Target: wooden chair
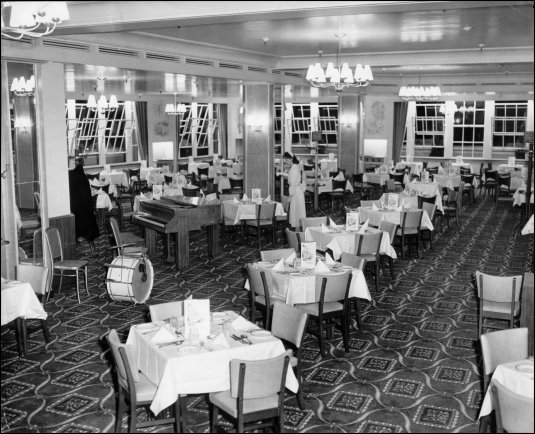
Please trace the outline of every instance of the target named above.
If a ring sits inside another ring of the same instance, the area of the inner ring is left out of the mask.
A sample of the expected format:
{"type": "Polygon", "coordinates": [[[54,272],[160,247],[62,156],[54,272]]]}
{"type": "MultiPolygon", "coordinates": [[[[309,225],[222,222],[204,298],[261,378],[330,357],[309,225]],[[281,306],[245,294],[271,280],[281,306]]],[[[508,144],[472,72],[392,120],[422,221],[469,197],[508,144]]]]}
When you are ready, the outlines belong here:
{"type": "Polygon", "coordinates": [[[331,205],[331,213],[334,213],[334,207],[335,201],[342,201],[343,206],[345,206],[346,196],[345,190],[346,186],[346,180],[340,180],[332,179],[332,191],[323,193],[324,195],[330,199],[331,205]]]}
{"type": "MultiPolygon", "coordinates": [[[[391,246],[393,247],[396,234],[398,227],[398,225],[394,223],[386,221],[387,220],[382,220],[378,229],[389,234],[390,242],[391,246]]],[[[381,266],[384,272],[385,268],[384,263],[387,259],[392,280],[395,278],[394,273],[393,258],[385,254],[380,254],[381,266]]]]}
{"type": "Polygon", "coordinates": [[[329,218],[328,216],[324,216],[322,217],[305,217],[301,218],[301,229],[303,232],[309,227],[320,227],[322,223],[326,225],[330,224],[329,223],[329,218]]]}
{"type": "Polygon", "coordinates": [[[179,173],[180,173],[186,176],[188,175],[188,171],[189,165],[188,163],[178,163],[178,169],[179,173]]]}
{"type": "Polygon", "coordinates": [[[267,330],[271,330],[271,325],[272,307],[273,303],[272,298],[272,278],[270,272],[266,273],[265,271],[258,268],[253,264],[248,264],[246,265],[249,281],[250,289],[249,293],[250,297],[250,321],[254,323],[257,319],[257,313],[259,310],[262,315],[264,328],[267,330]]]}
{"type": "Polygon", "coordinates": [[[514,392],[498,382],[492,384],[491,390],[494,402],[494,407],[496,415],[496,430],[500,433],[504,432],[513,433],[529,433],[534,432],[534,401],[533,397],[529,398],[514,392]]]}
{"type": "Polygon", "coordinates": [[[277,260],[289,258],[288,257],[296,251],[292,248],[281,248],[283,249],[263,250],[260,252],[261,256],[261,260],[269,262],[277,260]]]}
{"type": "Polygon", "coordinates": [[[271,331],[274,336],[282,340],[286,347],[290,346],[293,352],[290,358],[290,366],[295,369],[296,377],[299,383],[299,388],[297,394],[297,399],[300,409],[304,410],[304,404],[302,378],[301,372],[302,360],[302,352],[301,345],[308,321],[308,314],[293,306],[281,302],[279,303],[274,303],[273,308],[271,331]]]}
{"type": "Polygon", "coordinates": [[[403,190],[404,186],[404,176],[405,176],[404,172],[400,173],[389,173],[389,175],[390,179],[394,181],[396,185],[402,188],[403,190]]]}
{"type": "Polygon", "coordinates": [[[134,214],[134,198],[130,193],[125,193],[123,189],[117,188],[117,195],[115,199],[116,204],[118,209],[118,213],[120,228],[124,230],[126,221],[131,221],[134,214]]]}
{"type": "Polygon", "coordinates": [[[474,177],[474,175],[470,174],[461,174],[461,184],[459,188],[462,193],[462,196],[467,195],[471,203],[475,203],[475,189],[473,185],[474,177]]]}
{"type": "MultiPolygon", "coordinates": [[[[346,265],[364,272],[366,265],[366,259],[362,257],[349,253],[343,251],[340,262],[345,265],[346,265]]],[[[353,306],[353,310],[355,313],[356,320],[358,329],[363,330],[361,319],[359,297],[349,297],[349,303],[353,306]]]]}
{"type": "Polygon", "coordinates": [[[497,178],[496,184],[495,197],[495,203],[494,212],[496,212],[498,205],[504,205],[508,207],[512,207],[515,199],[511,197],[510,187],[511,181],[511,174],[499,174],[497,178]]]}
{"type": "Polygon", "coordinates": [[[293,249],[296,253],[297,254],[300,252],[301,240],[304,240],[304,232],[292,231],[288,228],[286,228],[285,231],[288,246],[293,249]]]}
{"type": "Polygon", "coordinates": [[[229,177],[230,188],[230,192],[233,193],[237,193],[243,195],[243,179],[239,179],[231,177],[229,177]]]}
{"type": "Polygon", "coordinates": [[[45,231],[45,238],[47,247],[49,251],[51,262],[51,267],[53,271],[53,276],[60,276],[60,282],[58,290],[60,293],[63,280],[63,277],[74,277],[76,280],[76,288],[78,300],[80,304],[79,277],[79,272],[83,271],[85,278],[85,285],[87,294],[90,295],[88,288],[88,261],[82,260],[65,260],[63,256],[63,251],[61,237],[58,229],[54,227],[48,227],[45,231]]]}
{"type": "Polygon", "coordinates": [[[198,173],[198,177],[200,182],[201,188],[206,189],[208,184],[208,179],[209,167],[204,167],[206,168],[199,168],[197,169],[198,173]]]}
{"type": "Polygon", "coordinates": [[[178,301],[174,301],[165,303],[161,303],[149,306],[149,309],[151,322],[162,321],[175,317],[182,317],[184,314],[183,300],[178,301]]]}
{"type": "Polygon", "coordinates": [[[446,220],[449,229],[449,222],[451,219],[455,219],[457,230],[459,230],[459,215],[461,211],[462,207],[461,192],[448,189],[448,193],[447,198],[444,202],[443,209],[443,216],[446,220]]]}
{"type": "Polygon", "coordinates": [[[420,257],[419,250],[421,239],[420,232],[421,222],[423,213],[422,209],[417,211],[401,211],[401,224],[397,231],[396,235],[400,237],[401,243],[401,251],[402,259],[405,259],[405,243],[408,242],[409,249],[409,253],[411,253],[411,241],[415,242],[418,259],[420,257]]]}
{"type": "Polygon", "coordinates": [[[134,194],[140,194],[142,189],[147,186],[147,182],[146,180],[142,180],[140,176],[140,169],[129,169],[129,176],[131,193],[134,194]]]}
{"type": "Polygon", "coordinates": [[[219,409],[229,419],[233,422],[236,432],[240,433],[270,426],[274,432],[282,432],[284,428],[284,404],[286,375],[290,360],[291,351],[287,351],[280,355],[269,359],[252,361],[240,360],[230,360],[230,390],[209,394],[210,408],[210,432],[218,432],[219,409]]]}
{"type": "MultiPolygon", "coordinates": [[[[436,203],[424,202],[422,204],[422,210],[427,213],[432,223],[435,217],[436,207],[436,203]]],[[[420,228],[422,243],[427,239],[429,240],[431,250],[433,250],[433,245],[434,231],[424,227],[420,228]]]]}
{"type": "Polygon", "coordinates": [[[484,189],[484,194],[486,195],[488,191],[489,192],[496,193],[496,186],[498,174],[497,170],[492,170],[492,168],[488,168],[490,169],[485,169],[485,179],[483,184],[482,185],[484,189]]]}
{"type": "Polygon", "coordinates": [[[509,321],[509,328],[513,328],[514,320],[520,313],[520,303],[519,299],[522,285],[523,275],[507,276],[495,276],[476,271],[476,284],[478,292],[479,302],[479,324],[478,333],[482,336],[484,323],[484,318],[490,318],[509,321]]]}
{"type": "Polygon", "coordinates": [[[325,358],[325,330],[327,333],[326,338],[331,340],[332,334],[332,329],[335,325],[332,320],[337,318],[341,327],[345,351],[349,352],[349,303],[348,296],[352,274],[349,272],[340,274],[320,275],[316,275],[315,294],[316,302],[303,304],[296,304],[295,306],[300,309],[309,314],[309,318],[313,320],[316,325],[316,329],[309,329],[310,332],[318,337],[321,355],[325,358]]]}
{"type": "MultiPolygon", "coordinates": [[[[234,220],[227,217],[223,214],[221,221],[221,243],[223,243],[225,233],[232,232],[232,241],[235,241],[235,237],[237,230],[242,227],[241,222],[235,223],[234,220]]],[[[235,199],[239,200],[241,195],[237,193],[235,194],[218,194],[218,197],[221,202],[228,201],[232,201],[235,199]]],[[[223,208],[223,204],[220,206],[223,208]]]]}
{"type": "Polygon", "coordinates": [[[272,245],[275,246],[276,242],[275,238],[276,228],[276,221],[275,217],[276,203],[264,203],[260,204],[255,204],[255,210],[256,218],[253,220],[244,220],[242,227],[244,231],[246,243],[248,240],[249,230],[252,229],[256,230],[258,245],[258,249],[261,250],[261,244],[260,240],[261,234],[261,230],[267,230],[271,229],[272,237],[272,245]]]}
{"type": "Polygon", "coordinates": [[[184,187],[182,188],[183,192],[183,196],[188,197],[196,197],[198,196],[200,191],[199,188],[184,187]]]}
{"type": "Polygon", "coordinates": [[[122,426],[123,414],[126,409],[125,403],[128,403],[130,408],[130,418],[128,432],[134,433],[139,428],[173,423],[175,432],[184,432],[183,427],[182,418],[185,414],[185,406],[181,395],[179,396],[173,406],[174,412],[174,417],[137,422],[136,409],[141,406],[147,407],[151,404],[156,393],[157,387],[143,373],[138,370],[135,352],[135,348],[131,345],[121,344],[116,329],[111,329],[107,338],[115,364],[115,368],[117,376],[118,390],[118,399],[115,432],[122,432],[122,426]]]}
{"type": "Polygon", "coordinates": [[[356,247],[355,254],[360,257],[366,260],[366,266],[370,271],[370,275],[375,273],[375,279],[376,289],[379,290],[379,271],[381,262],[380,255],[380,247],[383,235],[382,230],[375,233],[369,233],[363,234],[359,233],[355,234],[355,245],[356,247]]]}

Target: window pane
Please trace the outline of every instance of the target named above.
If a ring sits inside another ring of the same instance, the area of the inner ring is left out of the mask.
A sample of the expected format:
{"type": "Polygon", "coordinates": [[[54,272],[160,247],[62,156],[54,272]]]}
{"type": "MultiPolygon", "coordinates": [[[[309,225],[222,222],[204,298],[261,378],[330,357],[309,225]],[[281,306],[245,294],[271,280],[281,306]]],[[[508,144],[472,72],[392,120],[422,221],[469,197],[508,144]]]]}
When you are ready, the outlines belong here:
{"type": "Polygon", "coordinates": [[[462,128],[460,127],[454,127],[453,133],[454,132],[453,140],[456,141],[461,141],[462,139],[462,128]]]}
{"type": "Polygon", "coordinates": [[[483,125],[484,123],[484,118],[485,114],[484,111],[476,111],[475,124],[479,125],[483,125]]]}
{"type": "Polygon", "coordinates": [[[473,129],[471,128],[464,128],[464,141],[467,142],[471,142],[473,139],[473,129]]]}
{"type": "Polygon", "coordinates": [[[476,129],[475,127],[475,136],[474,140],[476,141],[483,142],[484,136],[484,128],[477,127],[476,129]]]}
{"type": "Polygon", "coordinates": [[[493,137],[493,146],[496,147],[501,147],[503,142],[503,136],[495,135],[493,137]]]}

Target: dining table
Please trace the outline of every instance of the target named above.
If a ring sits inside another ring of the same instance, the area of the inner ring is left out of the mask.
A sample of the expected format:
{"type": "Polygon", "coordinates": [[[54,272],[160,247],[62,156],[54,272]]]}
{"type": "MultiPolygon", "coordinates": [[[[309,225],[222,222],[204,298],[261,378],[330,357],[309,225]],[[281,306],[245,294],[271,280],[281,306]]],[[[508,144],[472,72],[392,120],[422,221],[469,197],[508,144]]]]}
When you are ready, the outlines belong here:
{"type": "MultiPolygon", "coordinates": [[[[341,228],[319,227],[308,227],[305,231],[305,242],[316,242],[316,249],[323,252],[329,249],[333,252],[334,259],[339,260],[343,252],[347,253],[356,254],[356,235],[360,232],[356,231],[349,231],[341,228]]],[[[380,253],[389,256],[394,259],[398,257],[391,243],[389,232],[382,231],[383,235],[380,247],[380,253]]],[[[377,233],[380,229],[369,227],[365,229],[365,233],[377,233]]]]}
{"type": "Polygon", "coordinates": [[[99,173],[100,181],[105,183],[124,186],[128,187],[128,179],[126,173],[122,171],[113,171],[109,172],[103,171],[99,173]]]}
{"type": "MultiPolygon", "coordinates": [[[[418,196],[427,197],[431,197],[435,196],[435,204],[438,210],[442,212],[443,210],[442,195],[437,183],[428,183],[412,182],[407,185],[405,190],[398,195],[400,204],[406,208],[418,208],[418,196]]],[[[386,205],[386,197],[384,193],[380,199],[382,204],[386,205]]]]}
{"type": "MultiPolygon", "coordinates": [[[[521,186],[517,188],[513,196],[513,206],[521,206],[521,205],[526,203],[526,188],[525,184],[522,184],[521,186]]],[[[530,204],[534,202],[534,200],[533,185],[531,190],[532,192],[530,200],[530,204]]]]}
{"type": "MultiPolygon", "coordinates": [[[[459,188],[461,183],[461,175],[444,175],[434,174],[434,182],[437,183],[440,189],[445,188],[454,190],[459,188]]],[[[475,188],[478,188],[479,184],[478,179],[474,177],[471,185],[475,188]]]]}
{"type": "Polygon", "coordinates": [[[381,186],[386,185],[386,181],[390,179],[390,177],[389,173],[374,173],[370,172],[368,173],[364,173],[363,176],[363,182],[381,185],[381,186]]]}
{"type": "Polygon", "coordinates": [[[410,167],[410,173],[413,175],[420,176],[420,174],[423,168],[423,163],[421,162],[411,162],[401,161],[396,164],[395,169],[400,170],[405,168],[406,167],[410,167]]]}
{"type": "MultiPolygon", "coordinates": [[[[378,227],[380,226],[381,221],[385,220],[394,224],[401,225],[401,218],[403,210],[400,209],[392,210],[377,207],[377,210],[372,207],[358,207],[360,223],[368,221],[370,225],[378,227]]],[[[421,227],[433,231],[434,227],[425,209],[422,216],[421,227]]],[[[419,211],[415,208],[408,208],[404,211],[419,211]]]]}
{"type": "MultiPolygon", "coordinates": [[[[230,375],[229,362],[234,359],[249,360],[261,360],[278,356],[286,351],[281,340],[265,331],[259,333],[262,329],[231,310],[222,312],[212,312],[210,330],[210,335],[205,339],[184,339],[184,331],[183,320],[176,329],[164,322],[148,323],[133,325],[130,329],[126,343],[136,348],[138,369],[158,388],[150,406],[151,411],[156,415],[175,402],[179,395],[200,394],[229,390],[230,386],[230,375]],[[163,330],[170,339],[162,341],[153,339],[163,330]],[[245,339],[235,340],[232,335],[240,337],[245,335],[245,339]]],[[[286,387],[293,392],[297,392],[299,384],[292,369],[288,369],[286,380],[286,387]]]]}
{"type": "Polygon", "coordinates": [[[530,358],[523,360],[506,363],[498,365],[494,371],[490,382],[483,399],[479,415],[479,418],[489,415],[495,407],[494,397],[491,392],[492,384],[498,383],[512,391],[527,398],[534,399],[534,364],[533,355],[530,358]]]}
{"type": "MultiPolygon", "coordinates": [[[[243,200],[239,200],[228,200],[222,201],[222,214],[225,219],[228,219],[233,221],[235,225],[239,224],[243,220],[256,220],[256,203],[249,199],[243,200]]],[[[281,202],[276,202],[275,217],[284,217],[287,215],[281,202]]],[[[264,200],[263,203],[273,203],[273,201],[266,202],[264,200]]]]}

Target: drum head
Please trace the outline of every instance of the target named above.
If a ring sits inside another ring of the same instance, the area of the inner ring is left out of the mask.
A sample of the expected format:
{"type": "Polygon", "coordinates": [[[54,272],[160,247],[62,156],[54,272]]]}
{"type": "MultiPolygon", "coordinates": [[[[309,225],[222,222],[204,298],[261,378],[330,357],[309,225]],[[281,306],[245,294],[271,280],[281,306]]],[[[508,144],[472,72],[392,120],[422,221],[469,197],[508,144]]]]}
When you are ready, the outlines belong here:
{"type": "Polygon", "coordinates": [[[110,296],[113,300],[120,301],[132,301],[135,303],[144,303],[149,297],[153,284],[153,268],[149,259],[123,256],[118,256],[112,262],[107,275],[107,289],[110,296]]]}
{"type": "Polygon", "coordinates": [[[140,258],[137,263],[132,276],[132,292],[137,303],[144,303],[148,299],[152,289],[154,276],[153,275],[153,268],[149,258],[140,258]]]}

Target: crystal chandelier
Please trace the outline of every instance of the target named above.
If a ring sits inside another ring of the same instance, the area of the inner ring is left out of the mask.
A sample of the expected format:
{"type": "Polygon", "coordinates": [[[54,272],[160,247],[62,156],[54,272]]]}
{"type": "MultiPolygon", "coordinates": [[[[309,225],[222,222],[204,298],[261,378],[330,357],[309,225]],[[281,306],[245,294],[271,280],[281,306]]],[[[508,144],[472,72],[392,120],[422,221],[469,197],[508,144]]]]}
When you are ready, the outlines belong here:
{"type": "Polygon", "coordinates": [[[7,2],[1,2],[1,33],[3,37],[18,40],[25,36],[36,37],[41,37],[51,34],[56,28],[57,24],[69,19],[69,14],[66,2],[29,2],[21,1],[7,2]]]}
{"type": "Polygon", "coordinates": [[[186,112],[186,107],[183,103],[177,104],[176,98],[177,94],[175,91],[174,96],[174,104],[167,104],[165,108],[165,112],[166,114],[176,116],[182,114],[186,112]]]}
{"type": "Polygon", "coordinates": [[[419,86],[402,86],[399,91],[399,97],[404,100],[409,101],[429,101],[438,100],[441,96],[441,91],[439,86],[427,86],[425,87],[421,85],[421,71],[419,74],[419,86]]]}
{"type": "MultiPolygon", "coordinates": [[[[337,34],[335,35],[339,40],[339,45],[337,57],[337,66],[335,67],[333,63],[329,61],[325,72],[319,63],[311,64],[308,69],[306,79],[315,87],[327,88],[332,87],[338,92],[347,87],[361,87],[368,86],[373,79],[373,76],[369,65],[356,64],[355,74],[345,61],[340,68],[341,40],[346,34],[337,34]]],[[[322,53],[320,50],[320,57],[322,53]]]]}
{"type": "Polygon", "coordinates": [[[29,96],[33,95],[35,87],[35,79],[33,74],[27,82],[23,76],[19,78],[14,78],[10,89],[15,95],[20,96],[29,96]]]}
{"type": "Polygon", "coordinates": [[[97,103],[96,99],[94,95],[89,95],[86,107],[93,111],[98,111],[99,113],[110,112],[115,111],[118,107],[118,103],[117,99],[115,95],[110,95],[109,103],[104,95],[104,85],[106,78],[105,77],[101,78],[97,77],[97,81],[98,80],[102,81],[102,93],[97,103]]]}

